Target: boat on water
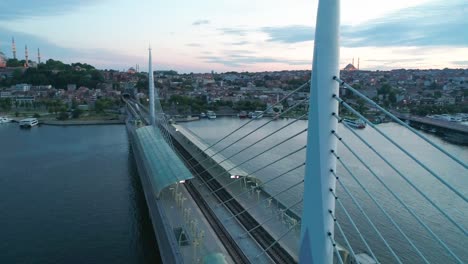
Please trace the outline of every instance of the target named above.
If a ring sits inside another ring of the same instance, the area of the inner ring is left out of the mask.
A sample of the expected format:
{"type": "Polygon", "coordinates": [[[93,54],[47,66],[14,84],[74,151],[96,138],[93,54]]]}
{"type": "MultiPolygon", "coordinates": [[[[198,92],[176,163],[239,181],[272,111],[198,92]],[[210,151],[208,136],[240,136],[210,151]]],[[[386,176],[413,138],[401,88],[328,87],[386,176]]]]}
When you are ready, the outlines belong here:
{"type": "Polygon", "coordinates": [[[214,111],[207,111],[207,115],[208,119],[216,119],[216,115],[214,111]]]}
{"type": "Polygon", "coordinates": [[[238,113],[238,117],[241,118],[247,118],[248,114],[246,113],[248,112],[242,111],[238,113]]]}
{"type": "Polygon", "coordinates": [[[12,122],[12,119],[11,119],[7,117],[0,117],[0,123],[7,123],[12,122]]]}
{"type": "Polygon", "coordinates": [[[250,118],[255,119],[259,119],[263,117],[263,111],[254,111],[256,112],[251,112],[251,114],[250,118]]]}
{"type": "Polygon", "coordinates": [[[172,120],[176,122],[186,122],[195,121],[200,119],[201,118],[197,116],[193,116],[189,115],[187,116],[174,116],[174,118],[172,120]]]}
{"type": "Polygon", "coordinates": [[[20,120],[19,125],[22,128],[30,128],[39,124],[39,123],[37,118],[25,118],[27,119],[20,120]]]}
{"type": "Polygon", "coordinates": [[[359,129],[364,129],[366,127],[366,123],[363,121],[359,119],[352,119],[344,118],[342,121],[343,123],[348,125],[354,128],[359,129]]]}

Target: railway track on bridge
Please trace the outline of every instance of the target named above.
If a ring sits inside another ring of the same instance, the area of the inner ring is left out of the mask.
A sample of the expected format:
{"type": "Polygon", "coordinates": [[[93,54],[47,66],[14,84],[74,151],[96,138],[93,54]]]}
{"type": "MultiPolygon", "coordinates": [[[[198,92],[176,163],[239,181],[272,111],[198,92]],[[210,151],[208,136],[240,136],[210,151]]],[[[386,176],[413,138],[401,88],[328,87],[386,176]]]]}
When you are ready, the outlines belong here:
{"type": "MultiPolygon", "coordinates": [[[[234,215],[239,214],[236,218],[241,225],[247,230],[253,230],[249,233],[252,237],[260,246],[264,250],[270,247],[266,252],[274,263],[296,263],[296,261],[279,243],[275,243],[275,239],[261,226],[258,226],[259,222],[247,212],[240,213],[245,210],[242,205],[234,199],[231,199],[232,195],[221,186],[222,185],[200,166],[194,166],[199,163],[191,158],[190,154],[176,141],[174,140],[175,147],[178,148],[180,154],[184,156],[186,162],[189,161],[189,168],[196,168],[194,172],[196,174],[205,182],[209,181],[207,184],[211,190],[221,189],[214,194],[220,202],[226,202],[225,205],[230,212],[234,215]],[[275,244],[271,246],[274,242],[275,244]]],[[[190,192],[196,193],[194,198],[202,210],[203,211],[210,211],[214,214],[191,182],[187,186],[190,192]],[[201,202],[196,200],[201,199],[201,202]]],[[[225,229],[222,223],[217,223],[222,226],[220,229],[225,229]]],[[[238,262],[241,263],[250,263],[246,257],[247,262],[238,262]]],[[[212,216],[216,218],[215,222],[219,222],[216,216],[212,216]]],[[[238,247],[237,244],[233,247],[238,247]]],[[[234,243],[234,241],[228,241],[234,243]]],[[[243,252],[241,253],[245,256],[243,252]]]]}

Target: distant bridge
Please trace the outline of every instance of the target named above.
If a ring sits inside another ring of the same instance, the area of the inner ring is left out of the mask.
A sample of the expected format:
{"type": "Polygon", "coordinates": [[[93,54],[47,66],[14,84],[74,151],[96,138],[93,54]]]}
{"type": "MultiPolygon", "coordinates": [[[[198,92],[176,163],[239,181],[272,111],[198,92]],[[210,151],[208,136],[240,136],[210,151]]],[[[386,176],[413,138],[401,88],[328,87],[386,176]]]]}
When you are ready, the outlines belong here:
{"type": "Polygon", "coordinates": [[[453,122],[426,117],[422,117],[394,112],[394,115],[401,120],[405,121],[413,127],[420,129],[427,132],[431,132],[437,134],[441,136],[445,139],[454,143],[468,145],[468,126],[455,122],[453,122]]]}

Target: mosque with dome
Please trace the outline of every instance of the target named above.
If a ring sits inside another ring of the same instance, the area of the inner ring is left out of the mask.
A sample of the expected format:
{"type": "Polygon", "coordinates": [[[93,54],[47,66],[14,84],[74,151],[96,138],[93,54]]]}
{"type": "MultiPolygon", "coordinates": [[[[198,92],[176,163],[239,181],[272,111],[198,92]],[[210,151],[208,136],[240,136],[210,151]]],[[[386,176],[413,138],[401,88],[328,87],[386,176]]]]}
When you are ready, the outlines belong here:
{"type": "MultiPolygon", "coordinates": [[[[25,48],[25,59],[21,62],[25,62],[24,63],[23,67],[26,68],[33,67],[37,67],[37,65],[41,63],[41,58],[40,51],[41,50],[37,49],[37,63],[34,61],[29,60],[28,51],[28,49],[26,45],[25,48]]],[[[7,68],[7,63],[9,59],[4,52],[3,53],[0,46],[0,69],[4,69],[7,68]]],[[[16,54],[16,46],[14,38],[12,38],[12,47],[11,45],[12,51],[13,59],[17,59],[16,54]]],[[[16,66],[12,68],[17,68],[17,66],[16,66]]]]}

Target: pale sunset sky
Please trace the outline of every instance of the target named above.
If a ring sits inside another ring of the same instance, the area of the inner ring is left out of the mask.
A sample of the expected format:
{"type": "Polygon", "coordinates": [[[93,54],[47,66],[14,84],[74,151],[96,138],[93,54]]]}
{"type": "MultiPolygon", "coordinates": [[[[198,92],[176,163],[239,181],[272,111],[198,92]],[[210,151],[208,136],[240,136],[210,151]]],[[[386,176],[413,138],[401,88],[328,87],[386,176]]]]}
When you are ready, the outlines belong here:
{"type": "MultiPolygon", "coordinates": [[[[153,60],[155,69],[160,70],[174,69],[180,72],[270,71],[279,70],[310,69],[313,50],[314,30],[318,0],[173,0],[169,1],[147,0],[0,0],[0,51],[11,57],[11,37],[15,38],[19,58],[24,60],[24,45],[28,46],[31,60],[36,60],[37,47],[41,49],[42,60],[53,58],[69,63],[74,62],[89,63],[101,69],[127,69],[139,63],[141,70],[147,70],[147,50],[150,42],[153,49],[153,60]]],[[[383,70],[399,68],[468,68],[468,0],[341,0],[341,67],[360,57],[360,69],[383,70]]]]}

